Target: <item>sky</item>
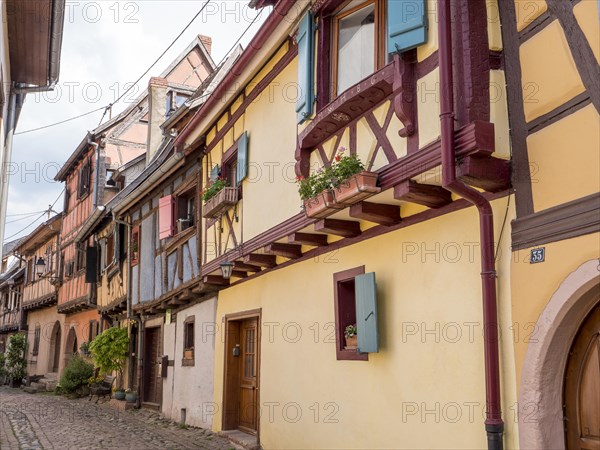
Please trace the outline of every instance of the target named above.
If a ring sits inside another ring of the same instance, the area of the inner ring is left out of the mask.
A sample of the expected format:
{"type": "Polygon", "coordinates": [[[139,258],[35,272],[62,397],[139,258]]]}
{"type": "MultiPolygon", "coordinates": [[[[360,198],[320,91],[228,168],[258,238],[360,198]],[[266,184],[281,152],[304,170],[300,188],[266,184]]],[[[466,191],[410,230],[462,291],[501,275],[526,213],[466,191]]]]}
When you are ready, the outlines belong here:
{"type": "MultiPolygon", "coordinates": [[[[149,67],[177,36],[204,4],[206,0],[146,0],[126,1],[104,0],[93,1],[67,0],[61,58],[59,83],[54,92],[29,94],[21,113],[14,138],[6,224],[5,243],[26,235],[48,217],[41,212],[55,202],[54,210],[61,213],[63,204],[61,194],[65,185],[54,181],[55,175],[88,132],[99,125],[103,110],[63,124],[34,132],[27,131],[86,113],[113,102],[149,67]]],[[[123,110],[143,92],[151,76],[158,76],[192,41],[199,33],[212,37],[212,56],[217,65],[258,13],[247,6],[247,1],[213,0],[165,55],[123,100],[113,107],[113,116],[123,110]]],[[[271,11],[266,7],[260,16],[244,36],[241,42],[244,48],[271,11]]]]}

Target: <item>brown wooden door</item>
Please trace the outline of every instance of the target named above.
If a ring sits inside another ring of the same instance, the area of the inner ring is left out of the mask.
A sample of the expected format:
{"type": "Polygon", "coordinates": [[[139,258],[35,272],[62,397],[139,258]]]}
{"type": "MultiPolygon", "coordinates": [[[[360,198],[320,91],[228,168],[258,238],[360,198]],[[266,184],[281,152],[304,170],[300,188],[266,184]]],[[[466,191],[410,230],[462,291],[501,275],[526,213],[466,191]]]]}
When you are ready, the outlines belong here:
{"type": "Polygon", "coordinates": [[[568,450],[600,450],[600,304],[598,304],[587,317],[577,334],[570,351],[565,378],[565,390],[564,394],[566,442],[568,450]]]}
{"type": "Polygon", "coordinates": [[[144,402],[159,405],[162,403],[162,387],[161,364],[162,351],[161,332],[160,326],[155,328],[147,328],[145,331],[145,346],[143,367],[144,377],[144,402]]]}
{"type": "Polygon", "coordinates": [[[239,367],[240,371],[239,376],[239,396],[240,400],[239,423],[239,428],[245,431],[255,433],[257,430],[257,383],[258,355],[257,318],[245,320],[241,323],[240,342],[240,355],[241,359],[239,367]]]}

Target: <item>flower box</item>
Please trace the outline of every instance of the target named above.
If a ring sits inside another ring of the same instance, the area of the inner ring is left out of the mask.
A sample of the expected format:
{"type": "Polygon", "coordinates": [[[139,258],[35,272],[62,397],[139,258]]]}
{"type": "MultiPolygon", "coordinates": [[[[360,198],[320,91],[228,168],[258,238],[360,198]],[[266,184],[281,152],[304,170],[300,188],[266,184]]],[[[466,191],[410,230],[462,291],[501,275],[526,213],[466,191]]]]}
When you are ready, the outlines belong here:
{"type": "Polygon", "coordinates": [[[304,207],[307,217],[312,218],[323,218],[344,207],[344,206],[336,203],[334,195],[331,190],[327,190],[318,194],[317,196],[304,201],[304,207]]]}
{"type": "Polygon", "coordinates": [[[219,216],[225,210],[237,204],[238,200],[238,188],[234,187],[225,187],[211,198],[204,203],[203,208],[202,216],[206,218],[214,218],[219,216]]]}
{"type": "Polygon", "coordinates": [[[377,187],[377,182],[378,174],[374,172],[363,171],[350,177],[334,189],[335,201],[339,204],[346,206],[352,205],[381,191],[381,188],[377,187]]]}

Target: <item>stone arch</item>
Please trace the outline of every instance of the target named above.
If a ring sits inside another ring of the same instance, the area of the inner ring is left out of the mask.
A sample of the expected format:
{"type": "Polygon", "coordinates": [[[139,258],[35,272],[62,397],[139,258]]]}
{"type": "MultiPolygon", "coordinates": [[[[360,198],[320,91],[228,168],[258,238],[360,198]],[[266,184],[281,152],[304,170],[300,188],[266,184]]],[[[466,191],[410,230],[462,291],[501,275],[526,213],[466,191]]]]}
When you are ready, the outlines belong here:
{"type": "Polygon", "coordinates": [[[65,345],[65,367],[72,357],[78,352],[78,348],[77,335],[75,327],[74,326],[69,329],[65,345]]]}
{"type": "Polygon", "coordinates": [[[599,260],[591,260],[583,264],[568,276],[554,293],[536,323],[536,343],[529,343],[521,374],[519,400],[519,439],[521,448],[550,448],[560,450],[565,449],[563,421],[563,379],[569,350],[581,323],[599,300],[598,295],[600,284],[599,260]]]}
{"type": "Polygon", "coordinates": [[[53,326],[50,337],[50,347],[48,363],[48,372],[53,373],[59,371],[60,353],[61,343],[61,326],[59,321],[56,321],[53,326]]]}

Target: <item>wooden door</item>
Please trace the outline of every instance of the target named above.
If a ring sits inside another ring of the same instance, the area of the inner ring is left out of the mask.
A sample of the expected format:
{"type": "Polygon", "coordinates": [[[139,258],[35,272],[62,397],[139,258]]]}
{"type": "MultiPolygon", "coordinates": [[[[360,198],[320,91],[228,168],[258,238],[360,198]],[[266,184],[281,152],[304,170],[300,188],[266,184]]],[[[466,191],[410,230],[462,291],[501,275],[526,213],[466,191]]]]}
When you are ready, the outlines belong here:
{"type": "Polygon", "coordinates": [[[60,358],[61,336],[61,329],[59,324],[55,324],[55,327],[51,341],[51,347],[53,348],[51,364],[51,372],[57,373],[59,369],[60,358]]]}
{"type": "Polygon", "coordinates": [[[143,369],[144,377],[143,381],[144,387],[144,403],[148,403],[152,405],[160,405],[162,402],[162,385],[161,362],[162,353],[161,330],[159,326],[154,328],[147,328],[145,331],[145,345],[143,369]]]}
{"type": "Polygon", "coordinates": [[[566,442],[567,450],[600,450],[600,304],[598,304],[587,317],[579,330],[571,348],[566,370],[564,395],[566,442]]]}
{"type": "Polygon", "coordinates": [[[241,323],[240,336],[240,356],[241,358],[239,366],[239,397],[240,401],[239,420],[239,428],[247,432],[256,433],[257,429],[257,382],[258,360],[258,341],[257,330],[258,326],[256,318],[252,318],[241,323]]]}

